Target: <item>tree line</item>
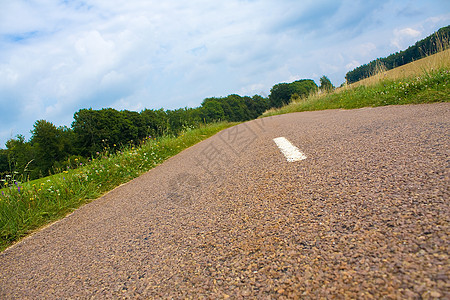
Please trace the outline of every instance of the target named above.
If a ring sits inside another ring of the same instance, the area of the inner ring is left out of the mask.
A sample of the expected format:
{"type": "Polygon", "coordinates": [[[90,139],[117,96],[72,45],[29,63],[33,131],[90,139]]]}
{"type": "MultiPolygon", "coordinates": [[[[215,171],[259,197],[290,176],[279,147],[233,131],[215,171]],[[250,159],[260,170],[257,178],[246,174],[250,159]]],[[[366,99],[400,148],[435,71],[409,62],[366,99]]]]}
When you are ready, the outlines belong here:
{"type": "Polygon", "coordinates": [[[196,108],[183,108],[172,110],[160,110],[145,109],[140,112],[124,110],[120,111],[110,108],[95,110],[91,108],[77,111],[70,128],[63,126],[58,127],[45,120],[39,120],[34,123],[31,138],[27,141],[23,135],[19,135],[6,141],[6,149],[0,149],[0,178],[13,177],[23,180],[32,180],[72,168],[84,163],[90,158],[95,157],[107,149],[111,152],[119,150],[128,145],[137,145],[147,138],[154,138],[164,136],[176,136],[189,129],[198,127],[203,124],[219,121],[239,122],[254,119],[271,107],[279,107],[290,102],[294,98],[307,96],[318,89],[314,81],[309,79],[274,85],[268,98],[259,95],[249,96],[241,96],[234,94],[223,97],[213,97],[204,99],[200,106],[196,108]]]}
{"type": "Polygon", "coordinates": [[[384,58],[379,58],[370,62],[367,64],[362,65],[347,73],[345,78],[348,84],[353,83],[376,74],[380,67],[389,70],[395,68],[441,51],[447,49],[449,45],[450,35],[450,26],[447,26],[440,29],[436,32],[428,37],[417,42],[412,46],[403,51],[397,52],[384,58]]]}

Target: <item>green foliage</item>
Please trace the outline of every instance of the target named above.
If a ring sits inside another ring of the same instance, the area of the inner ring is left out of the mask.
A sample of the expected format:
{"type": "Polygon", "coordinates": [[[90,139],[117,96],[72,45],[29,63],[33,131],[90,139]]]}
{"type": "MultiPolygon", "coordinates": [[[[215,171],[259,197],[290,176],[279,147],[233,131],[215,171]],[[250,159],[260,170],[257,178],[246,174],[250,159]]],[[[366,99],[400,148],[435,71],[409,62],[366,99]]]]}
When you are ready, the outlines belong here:
{"type": "Polygon", "coordinates": [[[26,180],[30,175],[30,169],[33,165],[34,159],[34,153],[32,147],[30,143],[26,142],[24,136],[18,134],[17,137],[9,140],[6,143],[6,154],[8,162],[7,170],[2,170],[2,173],[12,176],[16,174],[20,174],[22,180],[26,180]]]}
{"type": "Polygon", "coordinates": [[[212,98],[210,99],[205,99],[202,104],[202,108],[200,114],[201,118],[207,123],[209,123],[215,120],[224,120],[225,118],[225,114],[224,109],[219,101],[217,101],[212,98]]]}
{"type": "MultiPolygon", "coordinates": [[[[0,149],[0,178],[2,178],[11,171],[9,167],[8,158],[8,151],[5,149],[0,149]]],[[[1,189],[1,184],[0,187],[1,189]]]]}
{"type": "Polygon", "coordinates": [[[306,97],[312,92],[316,91],[318,87],[313,80],[307,79],[303,79],[301,80],[295,81],[291,83],[280,83],[273,86],[270,92],[269,101],[270,107],[274,107],[277,108],[287,104],[291,101],[291,97],[295,94],[299,97],[306,97]]]}
{"type": "Polygon", "coordinates": [[[242,97],[235,94],[234,94],[219,98],[213,97],[204,99],[200,108],[200,113],[201,119],[207,122],[223,120],[234,122],[246,121],[255,118],[268,109],[268,100],[258,95],[251,97],[242,97]]]}
{"type": "Polygon", "coordinates": [[[35,122],[30,143],[33,148],[35,160],[35,164],[41,173],[45,175],[50,175],[54,162],[64,160],[68,154],[66,151],[71,149],[69,134],[67,128],[58,128],[51,123],[44,120],[39,120],[35,122]]]}
{"type": "Polygon", "coordinates": [[[259,95],[254,95],[253,97],[249,97],[247,96],[243,97],[244,102],[248,109],[249,119],[254,119],[261,115],[263,113],[268,109],[269,109],[269,102],[268,98],[265,98],[259,95]]]}
{"type": "Polygon", "coordinates": [[[396,67],[401,66],[429,55],[431,55],[448,48],[450,37],[450,26],[447,26],[440,29],[435,33],[422,40],[417,42],[412,46],[403,51],[398,52],[385,58],[380,58],[358,67],[346,74],[346,79],[348,84],[353,83],[376,74],[380,66],[383,66],[387,71],[396,67]]]}
{"type": "Polygon", "coordinates": [[[201,122],[200,113],[198,109],[188,108],[182,108],[174,110],[169,110],[166,112],[168,120],[168,126],[167,134],[176,136],[185,130],[190,129],[197,128],[201,122]]]}
{"type": "Polygon", "coordinates": [[[320,84],[319,88],[321,91],[328,92],[332,91],[335,88],[327,76],[326,77],[325,75],[320,78],[320,84]]]}
{"type": "Polygon", "coordinates": [[[151,137],[162,136],[168,134],[169,127],[168,124],[169,122],[167,113],[162,109],[156,110],[144,109],[140,114],[143,120],[143,124],[145,133],[145,136],[153,136],[151,137]]]}
{"type": "Polygon", "coordinates": [[[270,92],[269,99],[271,108],[272,107],[280,107],[289,103],[290,101],[291,96],[295,93],[293,90],[292,86],[288,83],[280,83],[273,86],[270,92]]]}
{"type": "Polygon", "coordinates": [[[75,113],[72,127],[76,137],[75,145],[78,153],[84,156],[90,156],[97,152],[101,152],[104,148],[115,148],[119,145],[125,144],[129,142],[137,142],[144,137],[145,131],[142,118],[138,112],[120,111],[110,108],[99,110],[83,109],[75,113]]]}

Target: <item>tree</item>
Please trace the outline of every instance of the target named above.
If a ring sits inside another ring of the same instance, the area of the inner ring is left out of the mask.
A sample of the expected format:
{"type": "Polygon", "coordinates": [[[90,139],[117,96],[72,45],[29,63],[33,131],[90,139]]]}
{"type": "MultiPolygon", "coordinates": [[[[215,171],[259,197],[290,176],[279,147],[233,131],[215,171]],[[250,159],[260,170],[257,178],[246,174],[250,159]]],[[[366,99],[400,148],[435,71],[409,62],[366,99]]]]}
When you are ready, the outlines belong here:
{"type": "Polygon", "coordinates": [[[6,152],[8,163],[8,174],[18,174],[21,178],[21,180],[25,180],[28,175],[31,172],[30,178],[33,179],[38,177],[38,169],[33,172],[32,167],[35,166],[33,149],[30,143],[25,141],[24,135],[17,135],[16,138],[9,139],[6,143],[7,148],[6,152]]]}
{"type": "Polygon", "coordinates": [[[277,84],[273,86],[270,92],[269,98],[269,102],[271,107],[275,107],[277,108],[287,104],[291,101],[291,96],[296,94],[300,97],[304,97],[309,95],[313,91],[317,90],[317,86],[313,80],[309,79],[304,79],[296,81],[290,83],[283,83],[277,84]]]}
{"type": "Polygon", "coordinates": [[[102,145],[98,146],[99,140],[100,138],[96,128],[97,111],[91,109],[82,109],[74,114],[74,120],[72,123],[72,129],[75,135],[75,147],[78,149],[75,151],[83,156],[88,156],[96,152],[101,150],[101,146],[102,145]]]}
{"type": "Polygon", "coordinates": [[[30,141],[34,151],[36,160],[36,164],[44,176],[49,175],[55,162],[64,160],[69,154],[64,151],[68,148],[64,143],[65,139],[64,140],[65,135],[63,127],[58,128],[50,122],[43,120],[39,120],[35,122],[32,132],[32,137],[30,141]]]}
{"type": "Polygon", "coordinates": [[[76,144],[79,154],[86,156],[94,155],[94,153],[103,151],[105,147],[110,148],[114,148],[131,142],[136,143],[143,138],[147,132],[144,119],[140,113],[128,111],[120,111],[110,108],[99,110],[83,109],[75,113],[72,125],[73,130],[76,136],[76,144]]]}
{"type": "Polygon", "coordinates": [[[201,116],[204,121],[208,123],[225,119],[225,115],[224,110],[220,102],[216,100],[209,100],[205,102],[203,102],[200,116],[201,116]]]}
{"type": "Polygon", "coordinates": [[[133,111],[124,110],[120,112],[122,116],[122,120],[123,119],[127,120],[125,130],[127,131],[127,136],[122,137],[127,140],[133,140],[137,142],[141,140],[146,137],[146,132],[142,115],[140,113],[133,111]]]}
{"type": "Polygon", "coordinates": [[[320,86],[319,88],[321,91],[328,92],[334,89],[335,88],[327,76],[323,75],[320,79],[320,86]]]}
{"type": "Polygon", "coordinates": [[[59,126],[58,129],[60,141],[63,146],[63,150],[61,151],[65,154],[62,155],[65,157],[71,155],[75,153],[74,144],[75,139],[75,135],[72,129],[65,126],[59,126]]]}
{"type": "Polygon", "coordinates": [[[292,94],[294,94],[292,87],[293,86],[288,83],[280,83],[273,86],[270,92],[269,98],[270,104],[271,107],[275,107],[277,108],[287,104],[290,100],[292,94]]]}
{"type": "Polygon", "coordinates": [[[0,149],[0,178],[3,177],[2,174],[5,174],[10,171],[8,160],[8,153],[6,149],[0,149]]]}
{"type": "Polygon", "coordinates": [[[168,132],[169,126],[168,127],[169,122],[167,114],[163,109],[156,110],[144,109],[140,114],[143,120],[143,125],[145,130],[146,136],[153,136],[151,137],[161,136],[168,132]]]}
{"type": "Polygon", "coordinates": [[[220,103],[221,102],[223,106],[226,105],[229,107],[228,114],[226,112],[226,118],[228,121],[235,122],[250,120],[250,115],[249,110],[243,98],[240,96],[236,94],[232,94],[220,99],[220,103]]]}
{"type": "Polygon", "coordinates": [[[201,121],[200,115],[198,109],[186,108],[181,108],[179,109],[171,110],[167,110],[166,113],[168,117],[169,123],[169,129],[170,129],[168,133],[175,135],[177,135],[184,130],[198,126],[201,121]]]}
{"type": "Polygon", "coordinates": [[[294,82],[290,84],[293,85],[293,93],[296,93],[300,98],[309,96],[312,93],[317,91],[318,87],[314,81],[310,79],[301,79],[303,80],[294,81],[294,82]]]}
{"type": "Polygon", "coordinates": [[[268,109],[270,108],[269,105],[269,99],[265,97],[263,97],[259,95],[255,95],[252,98],[251,97],[253,105],[251,111],[254,111],[255,115],[251,118],[256,118],[262,114],[268,109]]]}

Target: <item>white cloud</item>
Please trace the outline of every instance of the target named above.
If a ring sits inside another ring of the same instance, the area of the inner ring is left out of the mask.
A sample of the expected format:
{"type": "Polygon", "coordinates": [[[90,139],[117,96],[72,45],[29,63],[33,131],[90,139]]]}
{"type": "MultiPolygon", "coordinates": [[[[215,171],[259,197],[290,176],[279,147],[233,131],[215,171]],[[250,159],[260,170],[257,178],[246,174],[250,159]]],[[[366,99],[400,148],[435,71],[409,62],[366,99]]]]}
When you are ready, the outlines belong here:
{"type": "Polygon", "coordinates": [[[285,82],[291,82],[296,81],[301,79],[303,78],[299,75],[290,75],[288,80],[285,82]]]}
{"type": "Polygon", "coordinates": [[[0,84],[3,88],[7,87],[10,87],[15,85],[19,77],[19,74],[14,70],[7,65],[3,65],[5,66],[0,66],[0,77],[2,80],[1,79],[0,84]]]}
{"type": "Polygon", "coordinates": [[[247,95],[264,94],[264,92],[266,85],[262,83],[256,83],[246,86],[242,87],[239,92],[239,94],[243,95],[247,95]]]}
{"type": "Polygon", "coordinates": [[[112,108],[119,110],[123,110],[140,111],[144,109],[145,108],[141,102],[134,102],[134,101],[130,99],[126,99],[122,98],[123,99],[120,99],[111,105],[112,108]]]}
{"type": "Polygon", "coordinates": [[[393,32],[394,36],[391,40],[391,44],[395,46],[398,50],[402,50],[405,46],[405,44],[410,45],[411,41],[413,41],[417,39],[421,34],[421,32],[417,30],[410,28],[404,28],[402,29],[395,29],[393,32]]]}
{"type": "Polygon", "coordinates": [[[375,52],[377,48],[375,44],[371,42],[368,42],[363,44],[358,47],[361,54],[361,55],[366,56],[368,56],[375,52]]]}
{"type": "Polygon", "coordinates": [[[348,70],[348,71],[352,70],[357,67],[361,65],[358,61],[354,60],[349,63],[345,65],[346,70],[348,70]]]}

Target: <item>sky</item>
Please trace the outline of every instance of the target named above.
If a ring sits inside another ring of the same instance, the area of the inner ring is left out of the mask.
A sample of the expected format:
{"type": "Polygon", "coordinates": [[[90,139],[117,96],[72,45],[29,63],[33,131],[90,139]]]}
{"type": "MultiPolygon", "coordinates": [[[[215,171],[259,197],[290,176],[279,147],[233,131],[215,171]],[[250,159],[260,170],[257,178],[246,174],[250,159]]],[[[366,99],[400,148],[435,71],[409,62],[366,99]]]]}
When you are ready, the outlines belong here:
{"type": "Polygon", "coordinates": [[[230,94],[268,96],[274,84],[312,78],[318,85],[320,76],[325,75],[337,86],[343,83],[347,72],[362,64],[404,49],[450,23],[450,0],[398,0],[394,1],[380,0],[229,0],[225,1],[205,0],[83,0],[0,0],[0,148],[9,139],[21,134],[28,138],[36,120],[44,119],[58,126],[71,126],[74,113],[83,108],[100,109],[110,107],[120,110],[169,109],[199,106],[204,98],[226,96],[230,94]]]}

